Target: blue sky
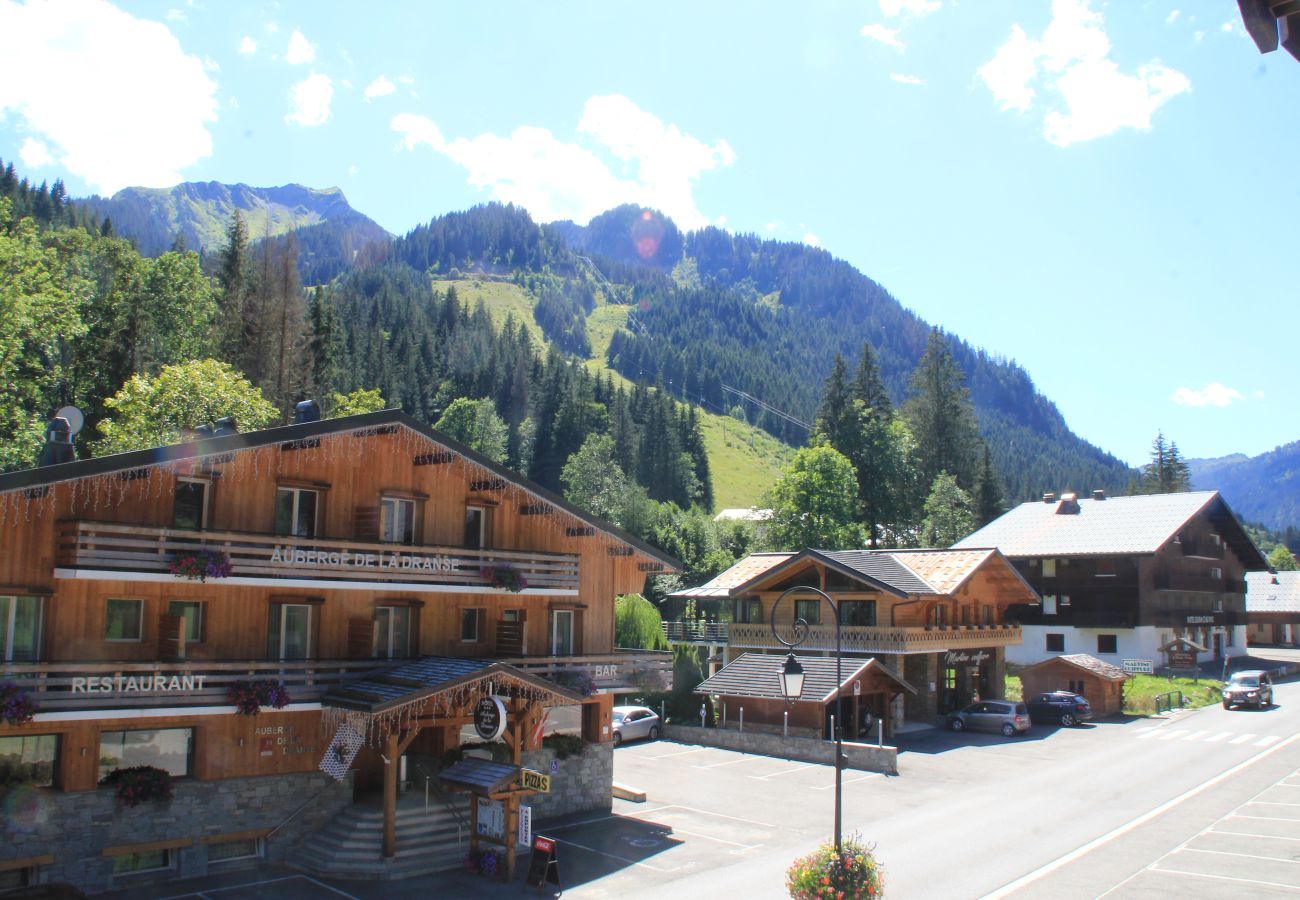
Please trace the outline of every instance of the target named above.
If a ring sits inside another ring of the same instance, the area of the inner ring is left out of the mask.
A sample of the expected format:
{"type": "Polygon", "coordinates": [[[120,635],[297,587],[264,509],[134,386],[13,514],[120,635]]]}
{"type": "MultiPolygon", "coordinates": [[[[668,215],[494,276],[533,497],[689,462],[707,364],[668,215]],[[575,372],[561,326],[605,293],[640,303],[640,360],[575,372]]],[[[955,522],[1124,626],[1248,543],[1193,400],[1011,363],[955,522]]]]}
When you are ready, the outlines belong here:
{"type": "Polygon", "coordinates": [[[1294,217],[1298,199],[1300,63],[1281,50],[1262,56],[1242,30],[1235,3],[1203,0],[861,0],[855,3],[277,3],[0,0],[0,155],[36,179],[63,177],[74,195],[190,180],[342,187],[354,206],[397,234],[442,213],[496,198],[519,203],[540,220],[587,218],[623,201],[656,206],[687,228],[713,223],[734,231],[816,244],[856,265],[924,318],[1025,367],[1078,433],[1130,462],[1142,462],[1158,427],[1190,457],[1262,452],[1300,437],[1293,410],[1292,365],[1300,309],[1294,217]]]}

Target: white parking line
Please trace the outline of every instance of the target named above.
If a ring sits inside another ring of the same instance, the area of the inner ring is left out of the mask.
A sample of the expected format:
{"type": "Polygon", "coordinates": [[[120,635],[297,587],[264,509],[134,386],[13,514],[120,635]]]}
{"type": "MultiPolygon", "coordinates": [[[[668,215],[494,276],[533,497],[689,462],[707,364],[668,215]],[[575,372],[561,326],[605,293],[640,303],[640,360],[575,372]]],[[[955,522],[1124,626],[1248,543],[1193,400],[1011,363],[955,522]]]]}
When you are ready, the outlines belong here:
{"type": "Polygon", "coordinates": [[[681,867],[667,868],[654,866],[647,863],[603,851],[565,839],[557,838],[558,842],[617,860],[632,865],[649,869],[653,871],[667,874],[679,871],[681,867]]]}
{"type": "Polygon", "coordinates": [[[1234,852],[1187,847],[1182,847],[1178,852],[1192,852],[1225,856],[1238,857],[1300,865],[1300,860],[1285,859],[1234,852]]]}
{"type": "Polygon", "coordinates": [[[816,767],[815,764],[808,764],[762,776],[747,776],[756,780],[769,780],[776,777],[780,777],[789,774],[795,773],[816,767]]]}
{"type": "MultiPolygon", "coordinates": [[[[870,773],[841,783],[845,786],[876,778],[882,778],[885,776],[881,773],[870,773]]],[[[810,789],[819,791],[830,790],[834,788],[834,783],[827,785],[813,787],[810,789]]]]}
{"type": "Polygon", "coordinates": [[[1213,834],[1240,836],[1267,839],[1291,841],[1295,841],[1300,842],[1300,837],[1291,837],[1276,835],[1270,835],[1247,832],[1226,831],[1212,828],[1204,833],[1213,834]]]}
{"type": "Polygon", "coordinates": [[[1219,732],[1206,739],[1206,743],[1213,743],[1221,741],[1233,735],[1233,732],[1219,732]]]}
{"type": "Polygon", "coordinates": [[[1253,733],[1245,733],[1229,741],[1230,744],[1241,744],[1249,741],[1258,736],[1253,733]]]}
{"type": "Polygon", "coordinates": [[[1233,813],[1228,817],[1257,820],[1286,822],[1295,823],[1300,822],[1300,819],[1270,816],[1259,816],[1245,815],[1238,813],[1233,813]]]}
{"type": "Polygon", "coordinates": [[[771,829],[780,829],[782,826],[775,825],[768,823],[732,816],[725,814],[691,807],[678,804],[674,804],[668,806],[660,807],[656,810],[647,810],[646,812],[658,811],[672,809],[680,809],[715,817],[723,818],[771,829]]]}
{"type": "Polygon", "coordinates": [[[668,758],[700,752],[715,748],[707,747],[696,747],[691,749],[673,752],[656,756],[648,756],[645,758],[652,760],[666,759],[668,758]]]}
{"type": "Polygon", "coordinates": [[[682,834],[700,838],[735,847],[742,851],[745,851],[759,847],[763,844],[744,844],[712,836],[707,834],[696,832],[674,827],[673,834],[682,834]]]}
{"type": "Polygon", "coordinates": [[[1280,887],[1294,890],[1295,884],[1283,883],[1196,872],[1152,866],[1148,871],[1157,872],[1162,874],[1179,875],[1190,877],[1257,885],[1261,886],[1280,887]]]}
{"type": "Polygon", "coordinates": [[[1300,803],[1253,800],[1244,805],[1262,805],[1277,806],[1300,807],[1300,803]]]}
{"type": "Polygon", "coordinates": [[[693,765],[692,768],[703,769],[709,769],[719,767],[734,765],[739,763],[756,761],[769,760],[771,757],[761,756],[745,756],[740,758],[719,763],[703,765],[693,765]]]}

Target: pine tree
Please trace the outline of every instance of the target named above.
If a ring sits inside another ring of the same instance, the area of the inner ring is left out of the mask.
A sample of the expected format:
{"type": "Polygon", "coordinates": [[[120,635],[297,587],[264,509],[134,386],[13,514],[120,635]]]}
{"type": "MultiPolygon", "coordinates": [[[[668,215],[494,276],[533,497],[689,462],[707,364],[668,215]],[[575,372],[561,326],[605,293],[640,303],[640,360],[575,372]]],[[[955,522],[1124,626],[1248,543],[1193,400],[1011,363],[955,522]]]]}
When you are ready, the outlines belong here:
{"type": "Polygon", "coordinates": [[[1004,511],[1004,503],[999,479],[992,465],[989,448],[986,444],[983,448],[982,461],[975,483],[972,500],[976,527],[982,527],[1002,515],[1004,511]]]}
{"type": "Polygon", "coordinates": [[[219,353],[222,359],[236,365],[242,361],[245,333],[244,327],[245,309],[248,293],[248,234],[247,227],[240,212],[236,209],[226,230],[227,243],[220,257],[217,279],[221,289],[220,303],[221,307],[218,332],[219,353]]]}
{"type": "Polygon", "coordinates": [[[931,331],[926,349],[912,377],[913,395],[904,408],[916,443],[921,484],[930,484],[942,473],[946,472],[954,476],[963,490],[974,485],[981,442],[969,392],[964,382],[964,375],[954,359],[941,332],[936,328],[931,331]]]}
{"type": "Polygon", "coordinates": [[[1175,442],[1166,442],[1162,431],[1158,431],[1157,436],[1152,445],[1150,462],[1143,467],[1141,479],[1137,486],[1137,493],[1148,494],[1183,492],[1190,491],[1190,468],[1179,452],[1175,442]]]}
{"type": "Polygon", "coordinates": [[[859,417],[853,406],[850,394],[846,366],[842,357],[838,353],[834,359],[831,372],[824,384],[821,403],[818,410],[814,426],[814,443],[826,443],[850,459],[853,449],[860,441],[859,417]]]}

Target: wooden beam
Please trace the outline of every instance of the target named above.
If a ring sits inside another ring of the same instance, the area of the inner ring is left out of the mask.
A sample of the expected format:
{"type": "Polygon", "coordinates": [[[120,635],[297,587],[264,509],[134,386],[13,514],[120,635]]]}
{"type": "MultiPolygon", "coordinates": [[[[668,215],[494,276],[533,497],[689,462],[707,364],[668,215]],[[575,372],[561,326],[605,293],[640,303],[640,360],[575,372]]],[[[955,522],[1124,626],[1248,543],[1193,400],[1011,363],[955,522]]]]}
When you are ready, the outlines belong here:
{"type": "Polygon", "coordinates": [[[396,833],[396,815],[398,766],[399,758],[397,732],[390,732],[385,741],[384,796],[383,810],[384,814],[383,831],[383,857],[390,858],[395,857],[396,833]]]}
{"type": "Polygon", "coordinates": [[[0,872],[12,871],[13,870],[30,868],[45,865],[52,865],[54,862],[54,856],[50,854],[40,856],[0,861],[0,872]]]}

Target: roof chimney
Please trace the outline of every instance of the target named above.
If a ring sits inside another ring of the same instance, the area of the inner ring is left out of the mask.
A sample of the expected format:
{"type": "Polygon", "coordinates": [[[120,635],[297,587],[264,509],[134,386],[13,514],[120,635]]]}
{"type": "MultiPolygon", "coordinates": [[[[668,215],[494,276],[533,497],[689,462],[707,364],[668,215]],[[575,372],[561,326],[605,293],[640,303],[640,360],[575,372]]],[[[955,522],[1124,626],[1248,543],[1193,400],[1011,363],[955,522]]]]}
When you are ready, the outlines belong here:
{"type": "Polygon", "coordinates": [[[1042,501],[1049,504],[1055,502],[1057,498],[1055,492],[1045,492],[1042,497],[1042,501]]]}
{"type": "Polygon", "coordinates": [[[1104,489],[1094,489],[1092,492],[1092,499],[1095,501],[1104,501],[1106,497],[1104,489]]]}
{"type": "Polygon", "coordinates": [[[1055,514],[1068,515],[1078,514],[1080,510],[1076,493],[1063,493],[1055,514]]]}
{"type": "Polygon", "coordinates": [[[223,437],[238,434],[239,430],[234,416],[227,416],[219,419],[212,425],[212,432],[214,437],[223,437]]]}
{"type": "Polygon", "coordinates": [[[75,461],[75,449],[72,443],[72,432],[71,427],[67,419],[61,416],[55,416],[48,422],[45,432],[46,442],[40,452],[38,459],[38,467],[43,467],[75,461]]]}
{"type": "Polygon", "coordinates": [[[321,410],[318,402],[313,399],[308,399],[300,402],[296,404],[294,413],[293,424],[303,424],[313,422],[317,422],[321,420],[321,410]]]}

